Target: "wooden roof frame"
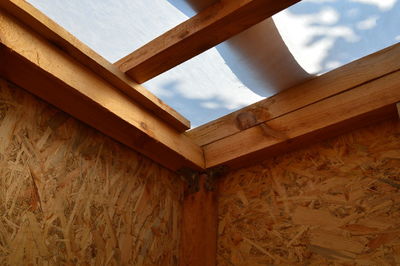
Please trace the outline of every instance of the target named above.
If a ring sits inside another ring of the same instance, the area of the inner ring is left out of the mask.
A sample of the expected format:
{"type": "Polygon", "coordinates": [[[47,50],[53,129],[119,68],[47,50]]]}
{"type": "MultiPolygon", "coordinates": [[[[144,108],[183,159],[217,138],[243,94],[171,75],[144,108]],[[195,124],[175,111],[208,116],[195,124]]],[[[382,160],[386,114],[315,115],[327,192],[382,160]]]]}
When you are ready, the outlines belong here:
{"type": "MultiPolygon", "coordinates": [[[[23,0],[5,0],[0,2],[0,75],[31,92],[120,142],[138,151],[171,170],[190,168],[198,170],[224,165],[234,168],[249,165],[270,156],[290,150],[322,138],[333,136],[379,120],[397,116],[396,104],[400,101],[400,43],[344,66],[195,129],[185,132],[190,126],[190,122],[137,83],[130,80],[126,75],[23,0]]],[[[141,48],[140,50],[154,55],[149,60],[162,60],[166,54],[169,61],[161,72],[213,46],[298,1],[287,1],[251,0],[235,1],[223,0],[179,26],[147,45],[158,49],[141,48]],[[225,32],[217,41],[198,43],[200,36],[221,30],[225,32]],[[189,47],[183,58],[174,58],[179,47],[189,47]],[[256,12],[253,18],[253,10],[262,7],[268,11],[256,12]],[[169,44],[164,47],[158,45],[164,41],[169,44]],[[193,25],[190,31],[186,25],[193,25]]],[[[144,70],[144,73],[153,73],[149,77],[161,71],[144,70]]]]}
{"type": "Polygon", "coordinates": [[[136,81],[142,83],[180,64],[213,47],[239,33],[283,10],[284,9],[300,1],[300,0],[222,0],[216,2],[193,17],[180,24],[152,41],[116,62],[115,65],[119,67],[121,71],[125,73],[136,81]]]}

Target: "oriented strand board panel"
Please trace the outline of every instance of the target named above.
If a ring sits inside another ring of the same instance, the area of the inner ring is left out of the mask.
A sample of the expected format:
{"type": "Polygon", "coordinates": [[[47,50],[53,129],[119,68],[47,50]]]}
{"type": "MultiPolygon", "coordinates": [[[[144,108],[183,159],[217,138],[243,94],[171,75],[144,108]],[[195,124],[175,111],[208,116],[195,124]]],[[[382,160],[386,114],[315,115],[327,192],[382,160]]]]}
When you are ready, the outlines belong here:
{"type": "Polygon", "coordinates": [[[274,158],[257,165],[232,172],[220,183],[218,265],[364,265],[400,265],[400,120],[392,120],[352,132],[308,148],[274,158]]]}
{"type": "Polygon", "coordinates": [[[0,79],[0,265],[177,265],[179,261],[180,224],[183,192],[183,184],[177,176],[156,164],[108,138],[52,107],[38,100],[23,90],[0,79]]]}

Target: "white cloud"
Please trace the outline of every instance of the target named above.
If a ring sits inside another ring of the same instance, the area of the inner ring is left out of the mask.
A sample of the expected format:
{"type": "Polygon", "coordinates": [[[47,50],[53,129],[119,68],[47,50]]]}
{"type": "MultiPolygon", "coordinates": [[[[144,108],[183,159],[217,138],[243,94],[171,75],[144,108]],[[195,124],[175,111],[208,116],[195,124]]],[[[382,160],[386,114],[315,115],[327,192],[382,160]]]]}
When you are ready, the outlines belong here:
{"type": "Polygon", "coordinates": [[[215,109],[219,108],[219,104],[215,102],[205,102],[200,105],[203,107],[209,109],[215,109]]]}
{"type": "Polygon", "coordinates": [[[367,18],[368,19],[362,21],[358,23],[357,24],[357,28],[361,30],[366,30],[374,28],[377,24],[378,16],[374,16],[367,18]]]}
{"type": "Polygon", "coordinates": [[[203,103],[203,106],[210,109],[223,108],[231,110],[253,103],[262,99],[262,97],[254,93],[245,87],[225,64],[222,58],[215,48],[214,48],[174,68],[147,82],[146,87],[151,89],[156,94],[161,96],[171,96],[162,94],[167,91],[162,87],[171,81],[177,81],[177,85],[173,88],[177,94],[185,98],[195,100],[202,100],[219,104],[219,106],[213,106],[203,103]],[[214,98],[216,101],[212,101],[214,98]]]}
{"type": "Polygon", "coordinates": [[[315,19],[324,24],[332,24],[336,23],[339,19],[339,14],[335,9],[331,8],[325,8],[317,15],[319,16],[315,19]]]}
{"type": "Polygon", "coordinates": [[[302,67],[308,72],[312,74],[316,74],[321,72],[323,67],[321,64],[328,54],[329,50],[333,47],[336,39],[342,38],[349,42],[355,42],[359,40],[359,38],[350,27],[330,25],[336,22],[340,15],[333,8],[325,8],[318,13],[303,15],[294,15],[287,10],[279,13],[273,17],[277,27],[289,49],[302,67]]]}
{"type": "Polygon", "coordinates": [[[328,63],[327,61],[326,67],[330,69],[334,69],[340,67],[342,65],[340,61],[329,61],[328,63]]]}
{"type": "Polygon", "coordinates": [[[356,2],[373,5],[377,6],[377,7],[383,11],[385,11],[389,10],[394,6],[397,1],[398,0],[351,0],[352,2],[356,2]]]}

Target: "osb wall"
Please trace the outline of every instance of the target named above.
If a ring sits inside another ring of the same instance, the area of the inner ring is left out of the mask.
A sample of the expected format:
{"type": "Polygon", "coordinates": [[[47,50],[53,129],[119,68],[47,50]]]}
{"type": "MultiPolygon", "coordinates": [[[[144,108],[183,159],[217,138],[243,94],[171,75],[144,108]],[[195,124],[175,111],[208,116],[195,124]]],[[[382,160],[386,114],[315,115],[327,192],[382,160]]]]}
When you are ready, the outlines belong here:
{"type": "Polygon", "coordinates": [[[259,165],[233,172],[221,183],[220,190],[218,261],[219,265],[390,265],[400,265],[400,121],[389,121],[353,132],[311,147],[266,161],[259,165]]]}
{"type": "Polygon", "coordinates": [[[181,215],[182,184],[175,175],[59,111],[35,98],[21,89],[0,80],[0,265],[176,265],[178,260],[179,231],[181,215]]]}

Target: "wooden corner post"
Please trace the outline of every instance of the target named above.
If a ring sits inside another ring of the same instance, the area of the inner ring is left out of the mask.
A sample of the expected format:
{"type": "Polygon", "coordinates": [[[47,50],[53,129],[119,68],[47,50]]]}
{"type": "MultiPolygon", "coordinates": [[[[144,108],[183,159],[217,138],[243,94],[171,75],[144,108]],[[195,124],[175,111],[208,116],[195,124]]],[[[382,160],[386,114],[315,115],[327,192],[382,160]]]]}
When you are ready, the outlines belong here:
{"type": "Polygon", "coordinates": [[[224,167],[218,167],[201,172],[198,172],[187,169],[182,170],[178,173],[187,183],[184,196],[183,209],[181,241],[180,266],[212,266],[216,265],[217,242],[218,220],[218,188],[215,183],[217,178],[224,176],[228,169],[224,167]]]}

